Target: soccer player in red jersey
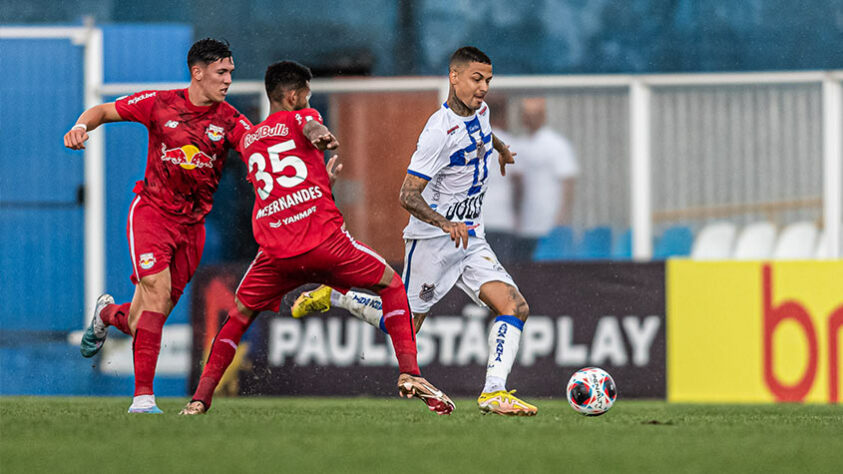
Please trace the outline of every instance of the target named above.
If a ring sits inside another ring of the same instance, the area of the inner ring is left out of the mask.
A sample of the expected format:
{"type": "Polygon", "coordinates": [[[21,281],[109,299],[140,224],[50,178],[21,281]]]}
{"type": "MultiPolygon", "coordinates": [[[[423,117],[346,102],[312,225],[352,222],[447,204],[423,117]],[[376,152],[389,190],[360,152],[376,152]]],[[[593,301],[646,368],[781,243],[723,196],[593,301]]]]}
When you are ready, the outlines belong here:
{"type": "Polygon", "coordinates": [[[134,186],[135,197],[129,211],[127,232],[133,267],[132,281],[137,285],[131,303],[115,304],[111,295],[105,294],[98,298],[93,319],[81,342],[82,356],[91,357],[99,351],[107,336],[107,326],[113,326],[133,337],[135,392],[129,413],[161,413],[155,402],[153,384],[163,325],[199,264],[205,241],[204,218],[210,211],[228,150],[237,146],[241,138],[253,125],[224,99],[231,83],[234,64],[228,44],[209,38],[194,42],[188,53],[187,61],[191,76],[189,88],[180,90],[144,91],[93,107],[85,111],[64,138],[65,146],[75,150],[83,149],[89,131],[109,122],[134,121],[147,126],[149,139],[145,178],[134,186]]]}
{"type": "Polygon", "coordinates": [[[253,232],[260,249],[236,291],[235,304],[215,339],[194,396],[181,413],[189,415],[204,413],[210,407],[214,390],[233,358],[241,338],[259,312],[266,310],[279,312],[282,296],[304,283],[319,282],[331,285],[343,293],[352,287],[368,288],[379,294],[382,300],[385,325],[392,340],[399,366],[398,388],[401,396],[422,398],[431,410],[441,414],[449,414],[455,406],[449,398],[420,376],[413,323],[403,283],[391,267],[372,249],[354,240],[343,228],[343,218],[332,199],[329,173],[324,164],[323,150],[337,148],[338,142],[323,123],[320,114],[309,106],[311,71],[303,65],[288,60],[270,65],[264,79],[271,106],[270,116],[241,138],[242,157],[249,167],[248,178],[255,188],[256,198],[253,213],[253,232]]]}

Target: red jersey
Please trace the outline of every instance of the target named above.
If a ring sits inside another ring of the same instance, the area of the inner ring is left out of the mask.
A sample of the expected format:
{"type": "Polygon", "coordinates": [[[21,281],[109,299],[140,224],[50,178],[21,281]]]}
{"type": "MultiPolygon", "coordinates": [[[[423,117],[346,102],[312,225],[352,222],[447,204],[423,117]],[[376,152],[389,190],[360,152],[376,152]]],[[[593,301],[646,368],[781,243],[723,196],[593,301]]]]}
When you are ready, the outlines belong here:
{"type": "Polygon", "coordinates": [[[212,207],[213,195],[217,188],[228,149],[237,146],[243,134],[252,127],[251,122],[226,102],[201,107],[191,104],[186,90],[144,91],[115,100],[116,110],[123,119],[144,124],[149,132],[148,154],[144,180],[133,190],[180,223],[194,223],[202,221],[212,207]]]}
{"type": "Polygon", "coordinates": [[[295,111],[280,111],[271,115],[250,132],[244,134],[240,146],[241,156],[248,166],[248,178],[255,188],[256,198],[253,213],[253,233],[258,244],[270,255],[276,258],[287,258],[305,253],[313,249],[330,237],[343,224],[343,219],[332,198],[329,177],[325,168],[324,155],[303,134],[303,127],[310,120],[322,121],[320,114],[314,109],[309,108],[295,111]]]}

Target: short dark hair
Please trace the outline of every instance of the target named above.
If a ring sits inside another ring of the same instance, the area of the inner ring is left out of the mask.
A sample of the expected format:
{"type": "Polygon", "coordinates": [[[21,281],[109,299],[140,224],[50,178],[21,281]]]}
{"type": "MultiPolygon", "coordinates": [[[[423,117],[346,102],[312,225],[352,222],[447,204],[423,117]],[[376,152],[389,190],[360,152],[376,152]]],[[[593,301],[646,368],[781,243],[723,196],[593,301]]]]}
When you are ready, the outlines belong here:
{"type": "Polygon", "coordinates": [[[458,64],[463,64],[475,62],[492,65],[491,60],[487,55],[477,48],[472,46],[465,46],[456,50],[451,56],[449,63],[449,67],[453,67],[458,64]]]}
{"type": "Polygon", "coordinates": [[[232,53],[228,41],[224,40],[220,41],[212,38],[204,38],[194,43],[191,47],[188,53],[187,60],[188,67],[192,67],[195,64],[201,62],[207,65],[222,59],[232,57],[232,53]]]}
{"type": "Polygon", "coordinates": [[[307,82],[313,78],[311,70],[307,67],[295,61],[281,61],[273,64],[268,67],[265,74],[265,86],[268,97],[273,100],[281,101],[279,94],[289,90],[296,90],[305,87],[307,82]]]}

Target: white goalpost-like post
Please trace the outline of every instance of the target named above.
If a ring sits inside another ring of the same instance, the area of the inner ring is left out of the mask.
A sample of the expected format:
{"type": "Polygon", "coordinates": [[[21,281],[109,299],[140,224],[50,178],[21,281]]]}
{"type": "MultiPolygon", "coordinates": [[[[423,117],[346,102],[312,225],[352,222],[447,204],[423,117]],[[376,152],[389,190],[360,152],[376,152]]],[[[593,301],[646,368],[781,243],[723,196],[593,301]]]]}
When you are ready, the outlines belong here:
{"type": "Polygon", "coordinates": [[[651,179],[650,104],[651,92],[649,87],[642,80],[634,80],[630,86],[629,112],[630,118],[629,128],[630,140],[630,192],[631,202],[632,256],[634,260],[641,261],[647,260],[652,257],[652,236],[651,179]]]}
{"type": "Polygon", "coordinates": [[[822,83],[823,107],[823,175],[824,179],[823,192],[823,214],[828,258],[834,259],[841,258],[841,243],[843,230],[840,225],[843,220],[843,86],[841,82],[843,74],[827,74],[822,83]]]}

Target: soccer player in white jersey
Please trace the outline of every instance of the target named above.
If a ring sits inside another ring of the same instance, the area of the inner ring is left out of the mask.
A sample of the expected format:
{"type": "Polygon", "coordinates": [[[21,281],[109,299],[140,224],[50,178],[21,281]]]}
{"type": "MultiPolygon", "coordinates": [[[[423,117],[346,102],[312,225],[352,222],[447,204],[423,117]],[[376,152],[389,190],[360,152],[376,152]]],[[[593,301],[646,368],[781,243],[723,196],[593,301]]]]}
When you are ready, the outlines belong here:
{"type": "MultiPolygon", "coordinates": [[[[482,412],[506,415],[535,415],[538,408],[522,400],[506,389],[506,380],[514,362],[529,309],[525,299],[484,238],[482,203],[489,174],[488,162],[493,148],[499,152],[500,173],[505,176],[505,165],[515,161],[506,144],[493,135],[489,122],[489,107],[484,101],[492,76],[491,60],[478,48],[467,46],[459,49],[451,56],[449,71],[450,90],[447,102],[431,116],[421,134],[400,192],[400,203],[412,214],[403,234],[406,242],[404,280],[417,332],[435,303],[456,284],[477,303],[486,305],[497,314],[489,335],[489,355],[485,384],[477,403],[482,412]]],[[[355,316],[385,330],[380,302],[376,296],[353,292],[343,295],[326,286],[300,295],[293,307],[293,316],[300,317],[315,311],[326,311],[333,305],[347,309],[355,316]]]]}

